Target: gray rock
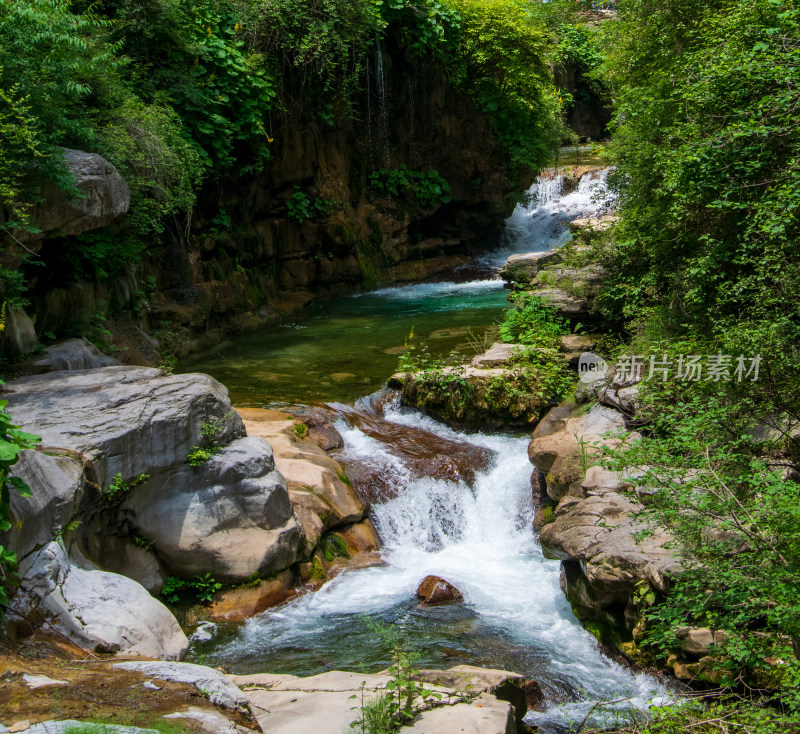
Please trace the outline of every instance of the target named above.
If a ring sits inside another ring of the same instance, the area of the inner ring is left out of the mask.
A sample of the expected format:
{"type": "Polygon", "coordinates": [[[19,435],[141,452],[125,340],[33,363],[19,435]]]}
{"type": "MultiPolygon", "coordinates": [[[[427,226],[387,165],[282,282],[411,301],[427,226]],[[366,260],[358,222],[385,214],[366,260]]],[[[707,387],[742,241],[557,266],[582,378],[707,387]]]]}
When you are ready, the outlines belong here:
{"type": "Polygon", "coordinates": [[[515,734],[517,729],[512,706],[508,702],[500,700],[484,692],[472,702],[440,707],[421,713],[410,726],[402,728],[410,734],[438,734],[462,732],[472,734],[515,734]]]}
{"type": "Polygon", "coordinates": [[[485,352],[473,358],[471,363],[474,368],[483,369],[505,366],[513,356],[515,351],[521,351],[522,347],[519,345],[503,343],[495,343],[485,352]]]}
{"type": "Polygon", "coordinates": [[[567,561],[563,568],[562,584],[573,607],[583,618],[602,619],[631,626],[636,622],[634,593],[639,582],[645,581],[654,589],[663,593],[667,591],[670,578],[680,570],[680,560],[669,546],[673,539],[667,531],[657,528],[641,540],[637,537],[647,526],[632,516],[642,508],[633,500],[610,490],[601,494],[593,494],[585,498],[567,497],[558,504],[554,521],[544,526],[540,532],[540,541],[546,557],[567,561]],[[618,609],[626,609],[624,620],[618,618],[618,609]]]}
{"type": "Polygon", "coordinates": [[[45,675],[35,675],[23,673],[22,678],[25,683],[29,688],[34,689],[44,687],[68,685],[67,681],[53,679],[45,675]]]}
{"type": "Polygon", "coordinates": [[[31,554],[20,563],[19,571],[22,578],[19,591],[12,600],[10,611],[18,617],[27,618],[35,609],[43,615],[47,625],[82,647],[101,652],[115,652],[127,655],[174,659],[182,658],[188,648],[188,640],[175,619],[165,606],[155,599],[139,584],[128,578],[89,567],[84,569],[69,559],[62,544],[50,541],[44,548],[31,554]]]}
{"type": "Polygon", "coordinates": [[[583,231],[593,231],[600,232],[608,230],[616,224],[620,218],[612,214],[608,214],[597,217],[592,217],[575,219],[570,222],[570,230],[574,235],[583,231]]]}
{"type": "Polygon", "coordinates": [[[195,707],[190,707],[185,710],[166,715],[162,718],[169,719],[185,719],[197,723],[202,729],[210,734],[249,734],[252,730],[238,725],[217,711],[195,707]]]}
{"type": "Polygon", "coordinates": [[[107,489],[113,475],[120,472],[126,481],[143,473],[155,475],[184,462],[190,450],[200,439],[200,429],[202,421],[219,420],[222,427],[216,440],[223,445],[245,433],[241,418],[232,410],[227,390],[208,375],[194,374],[164,376],[156,369],[120,366],[86,371],[53,373],[22,378],[8,383],[4,397],[9,401],[9,410],[24,429],[42,437],[44,447],[67,449],[76,451],[90,461],[98,484],[107,489]]]}
{"type": "Polygon", "coordinates": [[[119,669],[139,672],[146,676],[162,680],[189,684],[194,686],[199,691],[212,703],[223,708],[239,710],[245,710],[248,702],[247,698],[240,688],[222,673],[209,667],[194,664],[177,662],[167,662],[163,661],[132,661],[117,663],[112,667],[119,669]]]}
{"type": "Polygon", "coordinates": [[[69,171],[74,178],[75,186],[83,196],[71,200],[53,185],[46,185],[42,190],[43,201],[35,207],[32,219],[45,236],[55,236],[76,235],[86,231],[106,226],[127,212],[130,204],[130,191],[126,182],[111,163],[99,155],[65,148],[64,155],[69,171]]]}
{"type": "Polygon", "coordinates": [[[556,249],[547,251],[510,255],[500,274],[504,281],[518,283],[530,283],[539,271],[546,265],[560,264],[562,257],[556,249]]]}
{"type": "Polygon", "coordinates": [[[5,314],[5,328],[2,333],[2,341],[4,356],[13,359],[23,357],[35,351],[38,347],[38,338],[32,321],[23,310],[7,307],[5,314]]]}
{"type": "MultiPolygon", "coordinates": [[[[619,441],[606,435],[626,428],[625,419],[622,414],[606,406],[595,404],[587,412],[571,411],[569,407],[559,406],[551,410],[534,430],[529,447],[529,459],[545,478],[548,495],[554,500],[559,500],[568,494],[582,496],[581,483],[584,477],[584,463],[594,463],[601,445],[612,447],[618,445],[619,441]]],[[[628,440],[636,438],[639,434],[632,434],[628,440]]]]}
{"type": "Polygon", "coordinates": [[[288,675],[261,674],[242,676],[231,676],[232,681],[242,687],[248,697],[252,712],[263,731],[273,734],[339,734],[351,730],[350,724],[359,718],[362,699],[369,701],[382,693],[391,678],[386,674],[364,674],[336,671],[332,671],[305,678],[288,675]]]}
{"type": "Polygon", "coordinates": [[[170,572],[186,577],[207,572],[219,580],[230,581],[245,579],[257,572],[263,576],[268,576],[287,567],[296,561],[302,535],[295,519],[284,479],[275,469],[271,446],[259,437],[247,437],[235,441],[197,467],[182,464],[157,476],[133,490],[123,506],[138,534],[152,542],[155,552],[170,572]]]}
{"type": "Polygon", "coordinates": [[[47,347],[46,356],[34,362],[34,366],[43,372],[94,369],[118,365],[121,363],[112,357],[104,354],[94,344],[83,338],[77,338],[64,341],[47,347]]]}
{"type": "Polygon", "coordinates": [[[85,477],[82,464],[70,456],[51,456],[39,451],[23,450],[20,454],[19,461],[13,468],[12,475],[22,479],[32,490],[32,496],[26,499],[14,491],[10,492],[11,528],[4,536],[5,543],[22,559],[38,546],[42,546],[52,540],[53,534],[65,528],[76,513],[83,493],[85,477]]]}
{"type": "Polygon", "coordinates": [[[168,574],[158,557],[151,549],[136,542],[130,537],[119,537],[94,526],[90,526],[91,532],[83,533],[84,550],[91,558],[98,559],[103,570],[123,575],[136,581],[154,596],[160,593],[168,574]]]}
{"type": "Polygon", "coordinates": [[[516,721],[522,721],[527,711],[526,688],[526,679],[520,674],[502,670],[483,668],[470,665],[459,665],[446,670],[421,670],[414,678],[432,683],[442,687],[474,695],[488,693],[498,699],[512,704],[516,721]]]}

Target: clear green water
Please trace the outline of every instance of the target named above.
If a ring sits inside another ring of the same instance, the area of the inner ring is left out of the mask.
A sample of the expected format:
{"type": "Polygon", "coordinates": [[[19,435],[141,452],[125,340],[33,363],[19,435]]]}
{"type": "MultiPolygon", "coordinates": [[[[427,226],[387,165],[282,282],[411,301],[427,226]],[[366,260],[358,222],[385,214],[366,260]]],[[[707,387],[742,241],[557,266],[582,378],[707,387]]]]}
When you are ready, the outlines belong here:
{"type": "Polygon", "coordinates": [[[433,353],[446,355],[453,349],[466,352],[470,350],[470,333],[479,334],[501,318],[508,292],[499,280],[457,284],[435,283],[385,289],[361,295],[318,302],[310,307],[305,319],[238,336],[181,364],[182,370],[206,372],[227,386],[236,406],[261,407],[278,403],[351,402],[380,388],[395,371],[409,333],[413,329],[416,342],[424,340],[433,353]]]}

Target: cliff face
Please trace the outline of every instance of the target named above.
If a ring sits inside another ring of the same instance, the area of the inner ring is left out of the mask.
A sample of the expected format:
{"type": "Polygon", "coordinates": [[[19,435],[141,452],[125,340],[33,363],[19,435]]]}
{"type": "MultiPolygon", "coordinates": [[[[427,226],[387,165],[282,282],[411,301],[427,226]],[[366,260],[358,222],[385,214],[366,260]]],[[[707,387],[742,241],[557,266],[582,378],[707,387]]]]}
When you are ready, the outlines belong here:
{"type": "Polygon", "coordinates": [[[179,356],[218,341],[224,333],[256,327],[297,311],[313,297],[350,291],[375,284],[421,279],[465,259],[475,248],[491,246],[515,203],[514,193],[530,186],[534,171],[511,163],[509,155],[494,141],[488,119],[432,64],[408,59],[391,39],[369,59],[368,81],[354,114],[319,117],[319,106],[300,88],[285,96],[287,111],[273,128],[270,163],[256,175],[233,170],[226,179],[205,184],[190,222],[170,222],[165,242],[154,245],[145,259],[121,276],[104,283],[77,281],[59,252],[64,239],[53,237],[34,244],[45,267],[37,269],[28,310],[39,335],[50,333],[59,337],[86,333],[92,326],[111,329],[116,344],[128,346],[130,361],[154,360],[156,350],[141,333],[154,334],[162,342],[162,349],[179,356]],[[370,172],[403,167],[413,172],[436,171],[451,186],[447,203],[404,194],[391,196],[369,184],[370,172]]]}

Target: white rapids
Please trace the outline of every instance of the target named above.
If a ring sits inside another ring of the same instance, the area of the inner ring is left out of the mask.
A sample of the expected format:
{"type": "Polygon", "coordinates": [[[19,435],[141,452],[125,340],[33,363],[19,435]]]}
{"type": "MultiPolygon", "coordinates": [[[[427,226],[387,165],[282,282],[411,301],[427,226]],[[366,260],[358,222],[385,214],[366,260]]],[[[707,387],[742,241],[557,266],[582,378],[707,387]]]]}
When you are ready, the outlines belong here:
{"type": "MultiPolygon", "coordinates": [[[[633,709],[646,709],[650,702],[667,694],[657,681],[645,674],[635,674],[601,654],[594,637],[580,626],[559,588],[559,562],[544,559],[532,528],[531,473],[526,438],[460,433],[416,412],[389,406],[384,417],[390,421],[491,449],[495,454],[488,469],[478,473],[474,486],[429,478],[413,479],[401,460],[382,443],[340,420],[338,427],[345,441],[344,458],[366,460],[390,477],[400,490],[397,497],[373,507],[372,516],[384,544],[384,566],[344,572],[317,591],[246,622],[235,639],[216,651],[213,658],[230,662],[242,657],[258,658],[260,651],[309,647],[359,626],[362,614],[385,619],[399,609],[406,615],[419,583],[428,573],[444,577],[462,591],[468,611],[478,622],[481,636],[503,641],[504,646],[528,651],[534,661],[530,670],[517,670],[539,681],[545,690],[568,691],[559,701],[550,700],[545,711],[529,713],[526,720],[548,732],[567,731],[598,704],[590,722],[595,724],[610,723],[633,709]]],[[[482,665],[480,658],[464,661],[482,665]]]]}

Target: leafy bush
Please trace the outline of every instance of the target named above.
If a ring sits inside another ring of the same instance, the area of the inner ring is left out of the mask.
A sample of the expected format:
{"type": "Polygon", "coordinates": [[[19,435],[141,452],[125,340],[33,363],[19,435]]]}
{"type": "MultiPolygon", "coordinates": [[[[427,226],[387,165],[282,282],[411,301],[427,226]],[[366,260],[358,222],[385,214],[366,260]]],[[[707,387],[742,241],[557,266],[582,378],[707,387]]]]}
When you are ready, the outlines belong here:
{"type": "Polygon", "coordinates": [[[215,594],[224,586],[215,580],[209,573],[187,580],[172,576],[165,578],[161,593],[165,600],[174,604],[181,602],[199,602],[207,604],[212,602],[215,594]]]}
{"type": "Polygon", "coordinates": [[[541,169],[557,150],[560,130],[558,97],[553,86],[552,73],[547,61],[550,40],[543,26],[533,20],[529,12],[528,4],[520,0],[500,0],[490,3],[480,0],[446,0],[460,18],[459,28],[452,38],[453,54],[448,65],[452,78],[470,94],[482,111],[488,114],[492,122],[495,135],[516,161],[541,169]]]}
{"type": "Polygon", "coordinates": [[[534,293],[522,292],[515,295],[514,306],[506,311],[499,327],[499,333],[503,341],[554,349],[558,347],[560,336],[569,334],[572,330],[565,319],[557,314],[557,310],[548,302],[534,293]]]}
{"type": "Polygon", "coordinates": [[[404,165],[399,168],[390,170],[382,169],[372,172],[368,179],[370,187],[379,194],[389,196],[425,206],[433,206],[450,202],[450,187],[446,180],[435,170],[423,171],[414,171],[404,165]]]}
{"type": "Polygon", "coordinates": [[[719,648],[708,673],[716,667],[722,682],[732,686],[739,678],[763,688],[783,688],[781,702],[800,711],[800,699],[792,693],[800,677],[800,662],[797,657],[800,626],[800,485],[787,477],[787,468],[798,467],[797,420],[792,414],[771,412],[758,383],[646,381],[643,397],[645,407],[637,417],[647,430],[642,440],[613,451],[605,463],[609,468],[632,470],[639,475],[634,484],[647,487],[648,500],[642,515],[653,523],[671,529],[684,559],[684,570],[678,577],[667,600],[656,600],[646,612],[646,623],[642,631],[643,644],[665,658],[679,647],[676,631],[681,627],[704,627],[726,631],[729,640],[719,648]]]}
{"type": "MultiPolygon", "coordinates": [[[[6,409],[9,401],[0,401],[0,534],[11,530],[10,513],[10,492],[13,490],[23,497],[31,497],[32,493],[27,484],[17,477],[10,477],[11,468],[18,462],[21,449],[33,449],[41,439],[37,436],[21,431],[12,421],[12,417],[6,409]]],[[[8,604],[7,586],[15,581],[14,574],[17,562],[16,553],[0,544],[0,613],[8,604]]]]}
{"type": "Polygon", "coordinates": [[[114,475],[105,494],[109,500],[121,500],[135,487],[148,481],[151,477],[147,474],[141,474],[130,482],[124,482],[121,472],[114,475]]]}

